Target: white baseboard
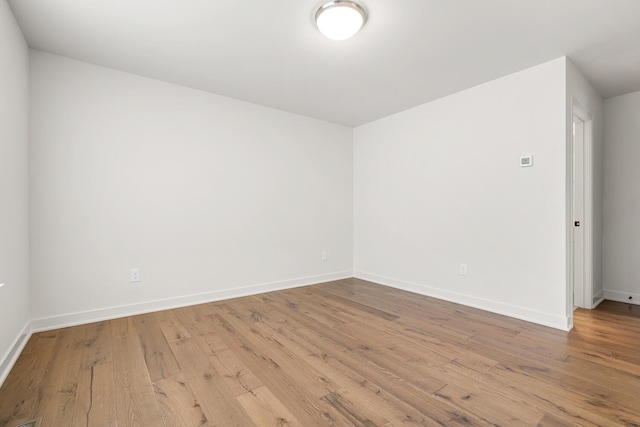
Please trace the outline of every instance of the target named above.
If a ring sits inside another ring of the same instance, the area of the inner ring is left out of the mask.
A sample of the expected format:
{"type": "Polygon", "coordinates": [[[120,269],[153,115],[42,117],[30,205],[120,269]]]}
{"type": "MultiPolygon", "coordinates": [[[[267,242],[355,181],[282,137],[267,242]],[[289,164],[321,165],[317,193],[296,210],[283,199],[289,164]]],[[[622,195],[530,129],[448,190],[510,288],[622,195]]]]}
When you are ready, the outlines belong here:
{"type": "Polygon", "coordinates": [[[604,299],[613,301],[622,302],[638,305],[640,305],[640,294],[636,293],[616,291],[614,290],[610,290],[604,289],[604,299]],[[630,296],[633,299],[629,299],[630,296]]]}
{"type": "Polygon", "coordinates": [[[399,289],[435,298],[476,308],[498,314],[507,316],[558,329],[568,331],[573,327],[573,315],[568,317],[532,310],[525,307],[517,306],[476,297],[453,292],[442,289],[427,286],[358,271],[354,271],[354,277],[365,280],[399,289]]]}
{"type": "Polygon", "coordinates": [[[593,297],[592,304],[592,309],[594,309],[601,303],[605,300],[604,293],[604,291],[601,291],[593,297]]]}
{"type": "Polygon", "coordinates": [[[17,360],[32,334],[30,322],[27,322],[10,347],[0,361],[0,387],[3,384],[17,360]]]}
{"type": "Polygon", "coordinates": [[[31,331],[38,332],[90,323],[128,316],[181,307],[216,301],[269,292],[293,288],[354,277],[352,271],[347,271],[321,275],[255,285],[239,288],[229,289],[199,294],[182,296],[119,306],[86,311],[31,320],[31,331]]]}

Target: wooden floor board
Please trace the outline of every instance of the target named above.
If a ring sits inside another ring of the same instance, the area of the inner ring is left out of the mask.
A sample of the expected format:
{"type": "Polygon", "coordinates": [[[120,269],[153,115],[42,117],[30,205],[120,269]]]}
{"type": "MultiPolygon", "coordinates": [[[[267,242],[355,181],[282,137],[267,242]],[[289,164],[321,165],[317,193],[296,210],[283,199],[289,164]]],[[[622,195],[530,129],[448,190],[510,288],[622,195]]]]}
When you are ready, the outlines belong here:
{"type": "Polygon", "coordinates": [[[48,331],[34,334],[33,335],[25,347],[14,367],[14,371],[25,371],[45,368],[49,362],[52,350],[56,341],[58,331],[48,331]]]}
{"type": "Polygon", "coordinates": [[[39,369],[23,370],[13,369],[5,381],[0,392],[0,427],[13,427],[33,419],[36,411],[40,412],[38,401],[41,391],[40,385],[45,373],[45,368],[37,368],[39,369]]]}
{"type": "Polygon", "coordinates": [[[444,426],[454,425],[547,426],[640,426],[640,307],[606,301],[594,310],[575,310],[573,331],[565,332],[355,279],[351,279],[221,301],[34,334],[0,390],[0,427],[12,427],[42,416],[43,426],[150,426],[444,426]]]}
{"type": "Polygon", "coordinates": [[[113,351],[113,366],[118,426],[154,426],[163,427],[164,425],[147,368],[136,328],[133,322],[133,317],[111,320],[111,332],[113,351]]]}
{"type": "Polygon", "coordinates": [[[161,329],[153,314],[146,314],[133,317],[133,321],[140,341],[148,373],[152,382],[178,375],[181,371],[179,366],[161,329]]]}
{"type": "Polygon", "coordinates": [[[173,310],[166,310],[164,311],[156,312],[154,315],[164,336],[168,342],[192,337],[188,331],[178,319],[173,310]]]}
{"type": "Polygon", "coordinates": [[[237,396],[239,402],[258,427],[284,426],[295,427],[302,427],[303,425],[280,400],[278,400],[268,388],[261,386],[249,392],[244,393],[237,396]]]}
{"type": "MultiPolygon", "coordinates": [[[[262,322],[257,326],[264,330],[266,334],[272,333],[287,348],[291,350],[296,356],[304,359],[317,370],[321,372],[341,389],[350,391],[350,399],[355,400],[361,406],[381,413],[389,420],[397,422],[404,421],[408,417],[416,420],[424,417],[419,412],[398,400],[391,397],[388,393],[382,393],[382,389],[371,381],[343,364],[337,363],[332,359],[332,355],[313,346],[305,345],[306,341],[296,339],[295,335],[288,334],[281,328],[274,329],[270,326],[262,322]],[[357,393],[352,392],[357,389],[357,393]]],[[[339,358],[344,359],[344,354],[338,354],[339,358]]]]}
{"type": "Polygon", "coordinates": [[[111,326],[110,322],[106,321],[104,322],[99,322],[86,325],[86,329],[83,341],[83,353],[81,365],[81,369],[89,369],[90,367],[105,363],[112,363],[111,326]]]}
{"type": "Polygon", "coordinates": [[[72,425],[74,427],[85,427],[89,425],[112,427],[117,426],[115,389],[112,363],[104,363],[100,364],[95,364],[81,370],[79,378],[78,389],[76,396],[72,425]]]}
{"type": "Polygon", "coordinates": [[[59,330],[45,374],[40,385],[38,394],[39,398],[36,402],[36,408],[40,409],[32,418],[43,417],[42,427],[54,427],[71,425],[74,409],[84,345],[83,340],[85,333],[86,325],[59,330]]]}
{"type": "Polygon", "coordinates": [[[172,378],[162,379],[153,383],[153,387],[160,411],[167,427],[198,426],[214,426],[206,416],[201,404],[195,396],[189,385],[181,374],[172,378]]]}
{"type": "Polygon", "coordinates": [[[213,425],[219,426],[253,426],[254,424],[248,415],[243,409],[225,382],[220,373],[215,370],[196,338],[171,342],[171,347],[183,373],[186,383],[190,386],[208,421],[213,425]]]}
{"type": "Polygon", "coordinates": [[[305,370],[293,363],[294,359],[289,354],[273,357],[275,351],[262,339],[251,339],[237,330],[228,322],[232,320],[216,313],[215,317],[218,333],[240,361],[250,369],[266,387],[282,402],[298,401],[302,404],[289,407],[298,420],[305,425],[323,425],[334,421],[339,414],[327,405],[321,402],[320,398],[331,391],[331,385],[322,382],[319,375],[305,370]],[[287,363],[288,358],[292,363],[287,363]]]}

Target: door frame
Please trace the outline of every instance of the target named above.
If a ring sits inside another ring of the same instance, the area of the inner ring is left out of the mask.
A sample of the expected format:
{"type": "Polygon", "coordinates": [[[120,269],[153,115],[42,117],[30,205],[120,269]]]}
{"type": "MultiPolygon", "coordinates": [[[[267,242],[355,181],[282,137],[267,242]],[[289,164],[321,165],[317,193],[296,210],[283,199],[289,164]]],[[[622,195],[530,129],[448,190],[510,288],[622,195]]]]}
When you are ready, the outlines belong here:
{"type": "MultiPolygon", "coordinates": [[[[583,123],[584,133],[583,131],[584,177],[584,217],[581,225],[584,231],[584,274],[583,300],[579,307],[589,309],[593,309],[593,224],[593,120],[593,116],[572,97],[571,114],[572,129],[571,134],[571,170],[570,179],[573,180],[574,145],[573,119],[576,115],[583,123]]],[[[571,305],[574,305],[573,295],[574,291],[574,256],[573,245],[575,228],[573,223],[574,213],[574,204],[573,183],[571,182],[570,189],[571,219],[570,217],[571,238],[570,243],[571,259],[571,305]]]]}

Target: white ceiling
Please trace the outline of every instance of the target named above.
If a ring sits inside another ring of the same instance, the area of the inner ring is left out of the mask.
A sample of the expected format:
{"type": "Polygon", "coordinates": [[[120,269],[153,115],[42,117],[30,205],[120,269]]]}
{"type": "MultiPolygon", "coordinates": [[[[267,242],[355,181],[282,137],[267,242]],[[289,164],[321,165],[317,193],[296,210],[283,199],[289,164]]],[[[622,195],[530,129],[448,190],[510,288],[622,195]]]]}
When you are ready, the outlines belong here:
{"type": "Polygon", "coordinates": [[[88,62],[353,127],[564,55],[568,55],[604,98],[640,90],[640,0],[359,0],[369,12],[369,20],[361,32],[352,39],[340,42],[328,40],[316,30],[312,18],[321,0],[8,0],[31,47],[88,62]]]}

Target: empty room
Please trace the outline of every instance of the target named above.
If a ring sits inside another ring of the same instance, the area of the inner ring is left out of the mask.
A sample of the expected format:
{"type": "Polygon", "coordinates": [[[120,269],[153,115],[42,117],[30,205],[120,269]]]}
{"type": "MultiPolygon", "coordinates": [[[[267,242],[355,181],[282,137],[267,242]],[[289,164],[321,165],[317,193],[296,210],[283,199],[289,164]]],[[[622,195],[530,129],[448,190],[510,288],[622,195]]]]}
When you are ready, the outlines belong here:
{"type": "Polygon", "coordinates": [[[0,427],[201,426],[640,426],[640,189],[640,11],[638,0],[286,0],[281,2],[202,0],[0,0],[0,427]]]}

